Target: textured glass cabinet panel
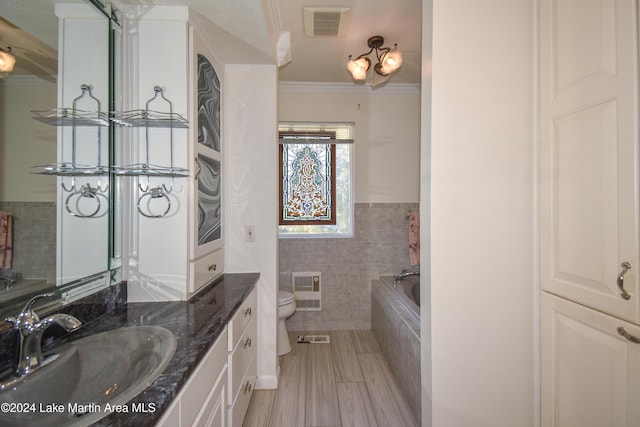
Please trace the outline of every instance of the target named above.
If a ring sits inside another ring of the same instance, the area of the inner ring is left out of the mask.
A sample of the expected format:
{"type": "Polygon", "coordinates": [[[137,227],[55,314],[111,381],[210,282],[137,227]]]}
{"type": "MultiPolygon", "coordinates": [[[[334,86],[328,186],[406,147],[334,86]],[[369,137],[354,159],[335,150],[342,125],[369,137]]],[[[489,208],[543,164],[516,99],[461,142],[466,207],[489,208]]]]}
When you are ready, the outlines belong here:
{"type": "Polygon", "coordinates": [[[221,163],[218,159],[221,151],[221,129],[220,124],[221,86],[219,78],[210,61],[203,54],[197,54],[197,61],[198,102],[197,129],[198,143],[203,147],[197,150],[199,169],[197,177],[198,197],[197,205],[198,219],[197,235],[199,247],[222,238],[221,222],[222,212],[221,183],[221,163]]]}
{"type": "Polygon", "coordinates": [[[221,162],[198,153],[198,159],[200,170],[198,177],[198,245],[202,245],[221,238],[221,214],[222,210],[221,187],[221,162]]]}
{"type": "Polygon", "coordinates": [[[197,54],[198,70],[198,142],[218,152],[221,152],[220,129],[220,115],[221,93],[220,81],[213,67],[209,61],[204,55],[197,54]]]}

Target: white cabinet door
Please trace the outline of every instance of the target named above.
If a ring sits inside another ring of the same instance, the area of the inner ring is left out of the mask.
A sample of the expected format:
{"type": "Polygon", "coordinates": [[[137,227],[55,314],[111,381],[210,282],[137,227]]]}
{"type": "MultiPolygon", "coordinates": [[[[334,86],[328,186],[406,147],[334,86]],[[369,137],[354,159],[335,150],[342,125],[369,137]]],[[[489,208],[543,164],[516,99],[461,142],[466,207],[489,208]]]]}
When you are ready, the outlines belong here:
{"type": "Polygon", "coordinates": [[[174,401],[156,425],[163,427],[187,427],[191,426],[206,427],[216,426],[221,427],[226,424],[227,370],[227,347],[228,339],[226,327],[205,355],[176,397],[174,401]]]}
{"type": "Polygon", "coordinates": [[[194,222],[191,228],[193,244],[191,258],[196,259],[222,247],[223,246],[222,189],[223,163],[223,151],[221,122],[222,92],[222,71],[224,67],[218,63],[215,56],[207,46],[196,27],[192,27],[191,55],[192,67],[191,77],[193,98],[192,103],[192,138],[194,162],[194,222]]]}
{"type": "Polygon", "coordinates": [[[191,73],[190,77],[192,98],[191,140],[190,152],[193,157],[192,203],[189,229],[191,245],[190,250],[190,268],[189,295],[194,293],[224,272],[224,251],[222,250],[224,242],[222,211],[223,165],[221,119],[221,72],[223,68],[218,62],[203,40],[197,28],[192,26],[190,34],[191,73]]]}
{"type": "Polygon", "coordinates": [[[226,427],[226,412],[227,408],[226,401],[227,372],[225,370],[222,376],[221,375],[205,401],[201,410],[192,426],[194,427],[226,427]]]}
{"type": "Polygon", "coordinates": [[[543,427],[636,427],[640,425],[640,344],[631,340],[640,339],[640,327],[617,319],[594,310],[543,292],[542,301],[541,359],[542,378],[541,410],[543,427]],[[628,334],[626,339],[621,333],[628,334]]]}
{"type": "Polygon", "coordinates": [[[636,2],[632,0],[540,0],[540,91],[541,115],[540,180],[541,284],[543,289],[636,323],[640,324],[638,273],[640,267],[638,263],[637,192],[637,63],[636,2]],[[632,266],[624,275],[623,292],[616,283],[624,261],[632,266]]]}

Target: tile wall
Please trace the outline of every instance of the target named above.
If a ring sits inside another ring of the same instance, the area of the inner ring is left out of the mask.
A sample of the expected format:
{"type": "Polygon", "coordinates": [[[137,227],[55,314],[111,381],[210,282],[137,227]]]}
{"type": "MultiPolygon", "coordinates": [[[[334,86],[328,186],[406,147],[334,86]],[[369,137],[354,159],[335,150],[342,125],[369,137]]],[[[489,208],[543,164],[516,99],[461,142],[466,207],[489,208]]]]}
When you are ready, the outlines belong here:
{"type": "Polygon", "coordinates": [[[56,265],[56,202],[0,202],[0,210],[6,211],[13,216],[13,256],[12,269],[4,272],[3,274],[18,272],[25,278],[32,278],[45,279],[51,283],[55,283],[56,265]]]}
{"type": "Polygon", "coordinates": [[[409,406],[417,420],[421,421],[421,362],[420,349],[421,345],[420,326],[420,318],[412,315],[410,310],[400,298],[389,287],[390,280],[386,284],[381,281],[377,280],[372,282],[372,330],[384,356],[409,406]]]}
{"type": "Polygon", "coordinates": [[[419,209],[417,203],[356,203],[354,211],[354,238],[280,238],[279,243],[279,289],[286,291],[291,291],[291,272],[318,271],[322,273],[322,311],[317,311],[297,312],[287,320],[287,329],[297,331],[346,330],[355,329],[371,329],[371,281],[381,275],[392,275],[409,266],[408,231],[408,211],[419,209]]]}

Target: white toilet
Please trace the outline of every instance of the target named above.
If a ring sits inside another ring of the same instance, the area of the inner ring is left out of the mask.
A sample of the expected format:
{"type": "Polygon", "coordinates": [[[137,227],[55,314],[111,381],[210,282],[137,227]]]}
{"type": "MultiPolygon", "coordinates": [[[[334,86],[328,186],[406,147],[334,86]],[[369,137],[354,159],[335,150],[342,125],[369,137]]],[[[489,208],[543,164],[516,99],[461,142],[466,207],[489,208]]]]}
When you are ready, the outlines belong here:
{"type": "Polygon", "coordinates": [[[285,322],[286,319],[294,314],[296,310],[296,302],[293,294],[289,292],[279,291],[278,296],[278,315],[279,319],[278,328],[278,355],[282,355],[291,351],[291,348],[285,322]]]}

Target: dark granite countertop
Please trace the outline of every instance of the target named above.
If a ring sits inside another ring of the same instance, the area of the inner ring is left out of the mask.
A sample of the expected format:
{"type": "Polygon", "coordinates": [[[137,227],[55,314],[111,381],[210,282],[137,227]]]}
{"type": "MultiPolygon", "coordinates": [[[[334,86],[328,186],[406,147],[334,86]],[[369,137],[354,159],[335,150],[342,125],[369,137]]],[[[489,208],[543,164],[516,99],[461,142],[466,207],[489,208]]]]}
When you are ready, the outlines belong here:
{"type": "Polygon", "coordinates": [[[129,303],[85,325],[69,337],[74,339],[126,326],[150,325],[161,326],[173,332],[177,340],[177,348],[172,360],[163,373],[148,387],[130,402],[146,408],[154,408],[153,412],[113,413],[91,425],[98,426],[152,426],[159,420],[164,412],[168,408],[200,361],[218,337],[235,312],[253,288],[259,277],[259,273],[241,273],[237,274],[226,274],[207,288],[186,302],[129,303]]]}

